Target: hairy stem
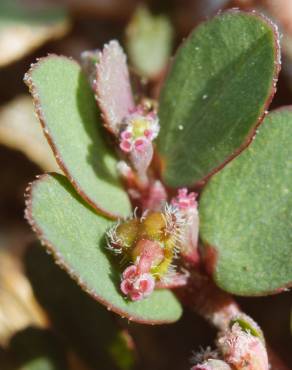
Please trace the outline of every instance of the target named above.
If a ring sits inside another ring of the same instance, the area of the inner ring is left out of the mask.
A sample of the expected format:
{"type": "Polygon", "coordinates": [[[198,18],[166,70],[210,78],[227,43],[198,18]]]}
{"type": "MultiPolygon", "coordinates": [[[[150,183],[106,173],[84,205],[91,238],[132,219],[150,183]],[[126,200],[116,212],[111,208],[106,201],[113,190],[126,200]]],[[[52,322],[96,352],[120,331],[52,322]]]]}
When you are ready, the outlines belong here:
{"type": "Polygon", "coordinates": [[[188,306],[203,317],[220,331],[227,328],[231,319],[241,313],[239,307],[232,297],[227,293],[219,289],[208,276],[196,270],[192,271],[192,272],[187,286],[176,291],[177,295],[184,305],[188,306]]]}

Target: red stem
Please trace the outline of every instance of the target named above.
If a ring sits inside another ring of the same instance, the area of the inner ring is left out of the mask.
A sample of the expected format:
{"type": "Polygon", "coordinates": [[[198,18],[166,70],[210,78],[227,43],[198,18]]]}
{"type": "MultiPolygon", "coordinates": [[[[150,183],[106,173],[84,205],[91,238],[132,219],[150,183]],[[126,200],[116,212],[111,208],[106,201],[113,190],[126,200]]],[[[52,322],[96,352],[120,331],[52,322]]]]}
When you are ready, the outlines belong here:
{"type": "Polygon", "coordinates": [[[235,316],[241,312],[237,304],[230,295],[218,288],[208,276],[198,271],[192,271],[192,273],[188,285],[175,291],[177,295],[183,304],[189,307],[203,317],[213,325],[220,330],[225,330],[228,326],[231,318],[235,316]]]}

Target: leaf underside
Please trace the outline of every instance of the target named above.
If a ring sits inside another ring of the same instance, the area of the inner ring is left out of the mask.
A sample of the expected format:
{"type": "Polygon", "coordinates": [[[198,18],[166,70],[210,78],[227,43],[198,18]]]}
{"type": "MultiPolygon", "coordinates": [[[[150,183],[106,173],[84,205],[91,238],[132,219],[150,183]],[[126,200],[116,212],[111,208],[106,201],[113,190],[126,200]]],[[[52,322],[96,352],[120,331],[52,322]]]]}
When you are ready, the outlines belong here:
{"type": "Polygon", "coordinates": [[[198,26],[177,52],[161,94],[159,113],[161,128],[158,143],[158,151],[161,158],[162,176],[167,185],[172,187],[191,186],[201,181],[220,167],[246,146],[265,111],[274,92],[279,66],[278,34],[272,23],[259,15],[229,10],[198,26]]]}
{"type": "Polygon", "coordinates": [[[26,216],[41,240],[47,245],[59,264],[63,266],[85,291],[115,312],[133,321],[154,324],[172,322],[178,320],[181,314],[181,306],[171,292],[167,290],[155,291],[151,297],[139,302],[130,302],[123,297],[119,289],[121,266],[116,261],[116,257],[113,261],[106,248],[105,232],[111,226],[112,222],[96,213],[79,197],[66,178],[61,175],[44,175],[31,186],[26,216]]]}
{"type": "Polygon", "coordinates": [[[217,174],[212,177],[203,192],[200,203],[201,238],[203,242],[207,260],[212,262],[212,270],[215,281],[223,289],[239,295],[264,295],[277,292],[292,284],[292,170],[292,108],[286,108],[271,113],[266,117],[263,124],[249,148],[217,174]]]}
{"type": "Polygon", "coordinates": [[[94,207],[110,217],[128,216],[131,211],[131,206],[127,195],[120,183],[116,169],[117,160],[111,153],[103,138],[102,126],[99,113],[90,86],[77,63],[67,58],[53,55],[42,59],[32,67],[26,76],[25,80],[30,89],[38,116],[44,129],[45,134],[56,156],[56,160],[73,185],[81,196],[94,207]]]}

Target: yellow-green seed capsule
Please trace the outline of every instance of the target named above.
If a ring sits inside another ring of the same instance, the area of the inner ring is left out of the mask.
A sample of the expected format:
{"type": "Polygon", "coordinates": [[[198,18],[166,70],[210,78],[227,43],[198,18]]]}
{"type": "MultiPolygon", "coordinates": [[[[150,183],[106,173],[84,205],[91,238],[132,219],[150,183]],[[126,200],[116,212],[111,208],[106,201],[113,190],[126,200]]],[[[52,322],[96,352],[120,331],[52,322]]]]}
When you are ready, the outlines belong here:
{"type": "Polygon", "coordinates": [[[126,248],[132,247],[136,241],[138,237],[140,222],[138,219],[134,218],[121,224],[116,228],[116,235],[121,244],[122,244],[121,247],[126,248]]]}
{"type": "Polygon", "coordinates": [[[147,237],[154,240],[158,240],[158,241],[163,239],[165,235],[166,226],[166,222],[164,217],[162,213],[160,212],[154,212],[147,214],[147,215],[143,221],[142,224],[141,228],[141,232],[147,237]]]}

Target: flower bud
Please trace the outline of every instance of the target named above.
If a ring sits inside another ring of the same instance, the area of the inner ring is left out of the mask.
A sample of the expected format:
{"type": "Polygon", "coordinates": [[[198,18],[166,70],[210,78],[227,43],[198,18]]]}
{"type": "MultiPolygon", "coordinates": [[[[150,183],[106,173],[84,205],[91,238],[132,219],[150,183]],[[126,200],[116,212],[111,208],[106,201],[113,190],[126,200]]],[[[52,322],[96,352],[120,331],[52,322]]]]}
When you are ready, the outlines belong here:
{"type": "Polygon", "coordinates": [[[156,111],[154,110],[149,111],[148,104],[146,108],[143,103],[133,109],[131,113],[125,116],[121,124],[120,136],[119,137],[121,150],[129,155],[129,159],[139,178],[142,183],[147,183],[147,170],[153,158],[153,147],[152,142],[158,135],[160,129],[158,117],[156,111]]]}
{"type": "Polygon", "coordinates": [[[226,330],[218,339],[218,346],[222,353],[224,360],[238,370],[268,370],[269,366],[266,348],[262,338],[252,335],[249,330],[246,331],[242,329],[238,322],[235,322],[230,329],[226,330]]]}

